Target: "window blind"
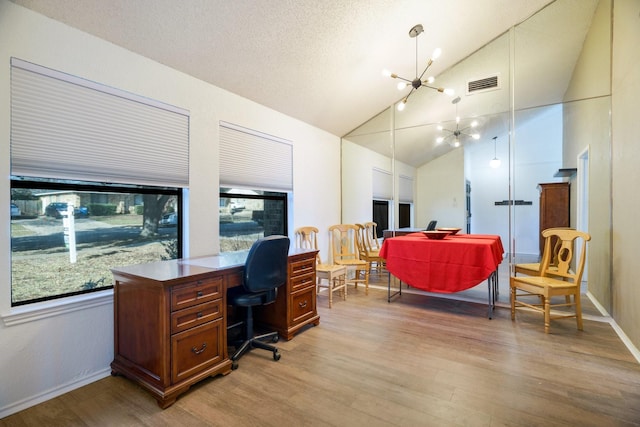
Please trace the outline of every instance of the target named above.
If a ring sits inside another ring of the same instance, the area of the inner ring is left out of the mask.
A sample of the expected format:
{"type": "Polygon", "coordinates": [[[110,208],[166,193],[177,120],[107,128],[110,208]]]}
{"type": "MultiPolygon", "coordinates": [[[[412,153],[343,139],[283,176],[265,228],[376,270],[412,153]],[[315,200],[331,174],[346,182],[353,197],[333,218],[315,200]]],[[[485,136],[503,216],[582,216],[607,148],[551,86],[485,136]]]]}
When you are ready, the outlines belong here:
{"type": "Polygon", "coordinates": [[[393,200],[393,192],[392,177],[391,173],[377,168],[373,168],[372,173],[372,195],[374,199],[385,200],[393,200]]]}
{"type": "Polygon", "coordinates": [[[11,175],[103,182],[180,187],[186,187],[189,183],[189,113],[185,110],[21,60],[11,58],[11,175]]]}
{"type": "Polygon", "coordinates": [[[277,191],[293,191],[292,165],[292,142],[225,122],[220,122],[220,186],[237,187],[277,191]]]}
{"type": "Polygon", "coordinates": [[[399,202],[404,203],[413,203],[413,178],[408,176],[400,175],[399,178],[399,192],[398,196],[399,202]]]}

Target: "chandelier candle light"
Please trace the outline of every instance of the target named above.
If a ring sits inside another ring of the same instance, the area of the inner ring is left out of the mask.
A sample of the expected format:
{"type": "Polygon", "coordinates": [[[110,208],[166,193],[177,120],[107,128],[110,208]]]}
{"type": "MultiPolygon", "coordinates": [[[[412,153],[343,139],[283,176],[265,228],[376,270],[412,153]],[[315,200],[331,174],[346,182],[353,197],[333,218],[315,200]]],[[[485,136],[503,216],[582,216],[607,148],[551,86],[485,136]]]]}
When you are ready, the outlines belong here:
{"type": "Polygon", "coordinates": [[[474,119],[467,127],[460,129],[460,118],[458,115],[457,103],[461,100],[460,97],[457,97],[451,101],[456,107],[456,126],[455,130],[444,129],[440,124],[437,128],[440,131],[446,132],[449,135],[437,137],[435,141],[439,144],[445,141],[449,142],[449,145],[455,148],[460,147],[461,143],[460,140],[460,136],[465,136],[473,138],[474,140],[478,140],[480,138],[480,134],[476,132],[472,133],[468,133],[470,128],[472,129],[478,126],[478,122],[474,119]]]}
{"type": "Polygon", "coordinates": [[[443,92],[451,96],[454,94],[453,90],[440,87],[431,86],[435,79],[431,76],[424,80],[423,78],[429,68],[432,64],[434,60],[440,56],[441,52],[440,48],[435,49],[423,72],[418,77],[418,37],[424,30],[422,24],[416,24],[409,32],[409,36],[416,39],[416,77],[412,80],[400,76],[387,70],[383,70],[383,76],[401,80],[398,84],[398,90],[404,90],[407,86],[411,85],[411,89],[409,93],[397,106],[398,111],[403,111],[407,101],[413,92],[421,87],[427,87],[435,90],[439,92],[443,92]]]}

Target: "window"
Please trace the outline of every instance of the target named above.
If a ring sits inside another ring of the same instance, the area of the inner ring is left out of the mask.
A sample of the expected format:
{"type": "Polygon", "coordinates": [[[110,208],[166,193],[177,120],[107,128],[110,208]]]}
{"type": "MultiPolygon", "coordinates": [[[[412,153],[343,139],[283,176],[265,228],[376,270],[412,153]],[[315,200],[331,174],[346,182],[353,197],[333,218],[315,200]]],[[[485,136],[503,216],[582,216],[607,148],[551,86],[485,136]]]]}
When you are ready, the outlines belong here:
{"type": "Polygon", "coordinates": [[[179,257],[182,249],[181,224],[182,189],[189,186],[189,112],[181,108],[16,58],[11,58],[11,202],[19,208],[19,214],[11,217],[11,300],[13,306],[104,289],[112,286],[112,267],[179,257]]]}
{"type": "Polygon", "coordinates": [[[11,202],[19,207],[20,215],[11,218],[11,301],[14,306],[100,290],[113,287],[113,279],[110,269],[114,267],[181,257],[182,238],[180,208],[182,204],[182,190],[177,188],[111,185],[72,181],[30,180],[13,177],[11,184],[11,202]]]}
{"type": "Polygon", "coordinates": [[[255,241],[263,237],[276,234],[287,235],[287,193],[271,192],[266,191],[225,188],[221,188],[219,213],[220,223],[220,252],[227,252],[248,250],[255,241]]]}

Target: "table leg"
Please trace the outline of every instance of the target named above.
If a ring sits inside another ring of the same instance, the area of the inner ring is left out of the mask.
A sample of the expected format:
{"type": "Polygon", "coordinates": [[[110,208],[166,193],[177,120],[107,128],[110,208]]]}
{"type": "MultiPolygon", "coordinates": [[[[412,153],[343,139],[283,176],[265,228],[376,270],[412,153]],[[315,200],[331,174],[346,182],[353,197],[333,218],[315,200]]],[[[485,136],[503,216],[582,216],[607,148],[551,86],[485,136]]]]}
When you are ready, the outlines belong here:
{"type": "Polygon", "coordinates": [[[388,300],[389,304],[391,302],[391,298],[397,295],[401,295],[402,282],[403,281],[399,280],[399,290],[395,292],[392,295],[391,290],[391,274],[392,273],[388,272],[388,300]]]}

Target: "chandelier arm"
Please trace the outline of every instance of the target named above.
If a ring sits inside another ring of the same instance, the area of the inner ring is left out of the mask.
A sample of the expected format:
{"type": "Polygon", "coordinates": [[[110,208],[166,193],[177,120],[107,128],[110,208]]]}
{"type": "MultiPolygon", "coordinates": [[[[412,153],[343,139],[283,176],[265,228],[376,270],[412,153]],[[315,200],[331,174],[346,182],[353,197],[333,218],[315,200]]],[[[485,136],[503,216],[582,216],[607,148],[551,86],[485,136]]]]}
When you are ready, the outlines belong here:
{"type": "Polygon", "coordinates": [[[431,86],[425,83],[428,83],[426,79],[425,81],[423,81],[421,86],[429,88],[435,90],[439,92],[444,92],[444,88],[440,87],[437,87],[431,86]]]}
{"type": "Polygon", "coordinates": [[[411,95],[416,89],[413,87],[412,87],[408,95],[404,98],[404,102],[406,103],[406,102],[411,95]]]}
{"type": "Polygon", "coordinates": [[[394,78],[402,80],[409,83],[412,83],[412,80],[407,79],[403,77],[396,75],[396,76],[392,78],[394,78]]]}
{"type": "Polygon", "coordinates": [[[430,59],[429,60],[426,67],[422,73],[419,78],[421,81],[423,78],[423,77],[432,64],[434,60],[430,59]]]}

